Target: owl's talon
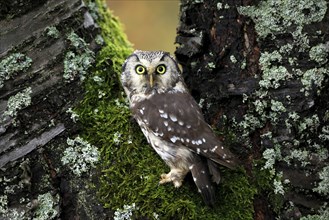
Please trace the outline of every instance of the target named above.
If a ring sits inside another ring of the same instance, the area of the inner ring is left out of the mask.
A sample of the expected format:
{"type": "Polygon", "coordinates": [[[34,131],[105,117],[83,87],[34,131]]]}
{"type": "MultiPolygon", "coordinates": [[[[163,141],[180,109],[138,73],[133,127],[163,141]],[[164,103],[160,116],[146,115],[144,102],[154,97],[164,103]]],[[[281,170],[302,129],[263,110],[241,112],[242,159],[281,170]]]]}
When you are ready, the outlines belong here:
{"type": "Polygon", "coordinates": [[[182,184],[182,182],[180,181],[173,181],[173,185],[174,183],[175,188],[179,188],[182,184]]]}
{"type": "Polygon", "coordinates": [[[161,174],[159,184],[162,184],[167,183],[172,181],[170,177],[170,174],[161,174]]]}

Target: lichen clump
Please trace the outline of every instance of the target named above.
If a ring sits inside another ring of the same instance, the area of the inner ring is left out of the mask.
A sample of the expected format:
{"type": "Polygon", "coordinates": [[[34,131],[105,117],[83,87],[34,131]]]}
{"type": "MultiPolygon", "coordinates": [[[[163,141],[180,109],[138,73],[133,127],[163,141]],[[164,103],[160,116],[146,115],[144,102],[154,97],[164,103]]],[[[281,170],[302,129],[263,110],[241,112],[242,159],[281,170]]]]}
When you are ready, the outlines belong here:
{"type": "Polygon", "coordinates": [[[21,72],[22,72],[26,70],[30,67],[32,63],[32,59],[25,55],[21,53],[14,53],[0,61],[0,87],[1,89],[4,85],[4,80],[8,80],[21,72]]]}
{"type": "Polygon", "coordinates": [[[5,112],[4,111],[4,116],[8,116],[15,117],[17,116],[18,111],[30,105],[31,105],[31,95],[32,91],[31,87],[29,87],[20,92],[19,92],[15,95],[10,97],[7,104],[7,108],[5,112]]]}
{"type": "MultiPolygon", "coordinates": [[[[327,136],[327,129],[326,125],[328,121],[321,110],[314,112],[310,110],[315,104],[320,95],[326,95],[325,91],[329,74],[328,63],[328,56],[329,48],[327,42],[321,42],[322,38],[318,37],[323,34],[320,30],[310,34],[307,27],[311,24],[323,21],[327,12],[327,1],[322,0],[316,1],[311,0],[297,1],[292,0],[278,1],[265,0],[257,2],[255,5],[238,7],[238,12],[252,19],[254,23],[261,52],[259,60],[261,75],[255,75],[259,80],[259,87],[251,94],[245,95],[244,101],[248,103],[248,110],[242,121],[238,124],[238,128],[242,131],[245,143],[252,147],[249,137],[256,132],[261,132],[260,136],[261,140],[260,147],[264,150],[262,155],[263,165],[261,170],[268,170],[272,189],[275,195],[284,196],[287,189],[291,194],[295,189],[289,188],[290,180],[282,178],[287,175],[277,167],[278,162],[286,164],[292,168],[303,167],[306,177],[309,171],[313,172],[314,158],[319,162],[324,162],[328,157],[328,152],[325,141],[327,136]],[[296,107],[295,97],[305,97],[305,107],[296,107]],[[306,57],[308,65],[304,65],[306,61],[301,61],[300,57],[306,57]],[[292,91],[287,95],[282,95],[287,91],[292,91]],[[294,92],[294,87],[300,88],[294,92]],[[273,40],[273,44],[267,44],[273,40]],[[315,43],[314,39],[319,39],[315,43]],[[290,90],[285,90],[288,86],[290,90]]],[[[321,163],[323,167],[318,167],[320,181],[313,183],[315,187],[311,191],[326,195],[328,185],[328,172],[326,163],[321,163]]],[[[283,211],[280,206],[276,211],[283,211]]],[[[312,219],[312,217],[305,217],[305,219],[312,219]]]]}
{"type": "Polygon", "coordinates": [[[94,57],[94,52],[89,49],[87,43],[75,33],[71,32],[67,37],[70,43],[71,49],[66,53],[64,61],[64,74],[63,76],[65,80],[70,81],[74,80],[77,76],[81,79],[79,80],[84,80],[88,70],[91,67],[95,60],[94,57]]]}
{"type": "Polygon", "coordinates": [[[89,143],[78,136],[74,139],[70,139],[70,138],[67,139],[67,143],[69,147],[66,148],[61,159],[63,165],[67,165],[70,170],[76,175],[80,176],[90,170],[90,168],[95,167],[96,163],[98,162],[99,154],[98,149],[94,146],[93,146],[89,143]]]}
{"type": "Polygon", "coordinates": [[[55,219],[59,212],[59,205],[58,207],[59,201],[59,197],[57,193],[55,196],[53,196],[48,192],[49,193],[42,194],[38,196],[37,201],[37,207],[34,213],[34,218],[32,219],[44,220],[55,219]]]}

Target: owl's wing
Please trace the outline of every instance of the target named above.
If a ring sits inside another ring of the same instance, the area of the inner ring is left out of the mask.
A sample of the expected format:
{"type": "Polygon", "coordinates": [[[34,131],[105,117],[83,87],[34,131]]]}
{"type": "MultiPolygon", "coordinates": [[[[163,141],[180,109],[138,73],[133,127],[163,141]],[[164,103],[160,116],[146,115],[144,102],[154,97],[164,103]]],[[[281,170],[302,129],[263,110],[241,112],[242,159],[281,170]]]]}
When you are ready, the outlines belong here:
{"type": "Polygon", "coordinates": [[[223,145],[213,132],[209,125],[205,121],[200,109],[198,105],[190,94],[186,93],[167,93],[157,94],[157,93],[133,105],[132,109],[134,116],[142,120],[155,135],[170,143],[179,146],[184,146],[196,153],[201,155],[229,168],[234,168],[236,161],[234,155],[227,149],[223,145]]]}

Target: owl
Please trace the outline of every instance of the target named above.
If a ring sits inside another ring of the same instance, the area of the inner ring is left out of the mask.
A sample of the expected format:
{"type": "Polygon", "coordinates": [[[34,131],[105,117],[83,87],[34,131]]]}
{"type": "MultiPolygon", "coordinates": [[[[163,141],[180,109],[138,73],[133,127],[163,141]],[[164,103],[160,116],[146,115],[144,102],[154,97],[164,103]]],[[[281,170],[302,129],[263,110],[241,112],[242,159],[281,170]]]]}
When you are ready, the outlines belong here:
{"type": "Polygon", "coordinates": [[[161,174],[159,183],[162,184],[172,182],[175,187],[180,187],[187,173],[191,172],[194,181],[206,204],[212,206],[215,204],[214,182],[218,184],[220,180],[220,174],[218,168],[219,164],[229,168],[234,168],[237,163],[234,155],[227,149],[223,145],[206,122],[198,105],[189,92],[185,84],[177,64],[173,57],[168,52],[158,51],[142,51],[138,50],[128,57],[123,65],[121,77],[121,82],[129,101],[131,111],[133,116],[136,120],[148,142],[162,159],[170,168],[170,172],[166,174],[161,174]]]}

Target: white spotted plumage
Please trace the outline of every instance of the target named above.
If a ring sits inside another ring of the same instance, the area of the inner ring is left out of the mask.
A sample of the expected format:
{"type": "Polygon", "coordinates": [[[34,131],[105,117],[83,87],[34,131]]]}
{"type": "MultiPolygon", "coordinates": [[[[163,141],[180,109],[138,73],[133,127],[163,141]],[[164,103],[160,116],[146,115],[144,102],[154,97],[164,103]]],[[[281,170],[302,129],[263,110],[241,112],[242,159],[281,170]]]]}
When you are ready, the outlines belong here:
{"type": "Polygon", "coordinates": [[[210,205],[214,205],[215,200],[214,195],[214,188],[211,182],[211,175],[213,181],[218,183],[220,178],[218,168],[218,163],[233,169],[236,163],[234,156],[228,149],[224,148],[222,144],[205,121],[198,105],[189,93],[186,87],[177,64],[175,60],[167,52],[157,51],[153,52],[147,51],[136,51],[128,57],[123,66],[121,81],[129,100],[132,113],[150,144],[172,170],[167,174],[162,174],[160,183],[173,182],[175,187],[181,186],[186,173],[191,172],[194,180],[206,204],[210,205]]]}

